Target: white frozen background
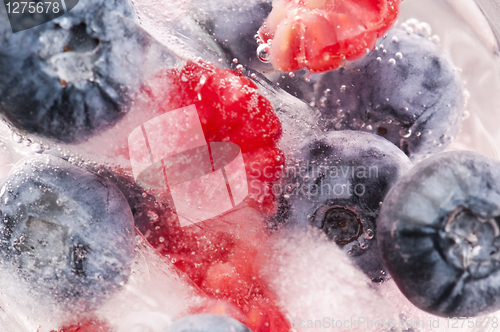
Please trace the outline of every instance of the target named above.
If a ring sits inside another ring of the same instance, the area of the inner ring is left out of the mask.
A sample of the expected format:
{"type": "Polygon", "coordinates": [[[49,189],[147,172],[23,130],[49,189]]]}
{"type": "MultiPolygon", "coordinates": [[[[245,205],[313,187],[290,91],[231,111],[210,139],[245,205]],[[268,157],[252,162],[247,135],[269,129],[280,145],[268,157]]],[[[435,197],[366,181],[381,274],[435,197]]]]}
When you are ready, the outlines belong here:
{"type": "MultiPolygon", "coordinates": [[[[436,324],[436,318],[415,308],[402,295],[392,281],[379,285],[373,285],[345,256],[334,244],[309,236],[300,238],[282,233],[272,240],[263,255],[275,265],[268,265],[266,277],[281,300],[280,305],[290,319],[314,320],[329,317],[345,320],[355,316],[375,320],[423,320],[427,325],[417,331],[495,331],[493,327],[467,329],[467,321],[448,328],[446,319],[439,318],[439,327],[431,327],[429,322],[436,324]]],[[[455,64],[462,69],[462,75],[470,97],[460,133],[449,149],[461,149],[472,150],[496,159],[500,159],[500,71],[499,52],[497,42],[487,22],[479,9],[472,0],[403,0],[398,25],[412,17],[431,25],[433,34],[439,36],[441,45],[451,56],[455,64]]],[[[98,316],[105,317],[117,331],[166,331],[171,319],[190,305],[200,300],[193,289],[173,272],[172,268],[146,246],[138,244],[138,255],[134,267],[134,274],[125,288],[100,309],[98,316]]],[[[154,36],[184,57],[193,53],[189,46],[182,46],[182,39],[165,32],[165,28],[184,20],[191,4],[189,0],[172,1],[150,0],[133,0],[138,8],[141,25],[154,36]]],[[[36,153],[48,148],[57,149],[53,143],[34,137],[27,138],[12,132],[3,121],[0,125],[0,176],[6,174],[14,163],[25,155],[36,153]]],[[[6,299],[0,287],[0,332],[35,331],[38,324],[6,299]]],[[[95,149],[103,140],[113,137],[105,133],[92,142],[78,147],[64,147],[65,153],[100,159],[95,149]]],[[[295,131],[286,127],[294,123],[300,123],[302,104],[295,107],[288,105],[287,110],[291,112],[296,109],[298,113],[287,115],[294,120],[285,122],[285,132],[295,131]]],[[[301,138],[289,134],[285,145],[289,147],[301,138]]],[[[57,325],[55,320],[47,323],[46,327],[57,325]]],[[[309,331],[322,329],[300,328],[296,330],[309,331]]],[[[137,115],[132,113],[129,117],[135,122],[137,115]]],[[[122,159],[113,162],[124,163],[122,159]]],[[[362,327],[360,331],[371,330],[362,327]]]]}

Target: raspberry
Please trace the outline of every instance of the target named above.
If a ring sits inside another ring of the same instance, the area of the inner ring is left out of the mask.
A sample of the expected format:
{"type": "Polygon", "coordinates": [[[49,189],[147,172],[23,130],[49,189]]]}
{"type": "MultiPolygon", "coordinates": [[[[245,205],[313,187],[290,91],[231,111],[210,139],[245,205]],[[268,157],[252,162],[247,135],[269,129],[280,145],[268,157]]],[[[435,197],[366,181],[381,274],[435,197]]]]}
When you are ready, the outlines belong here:
{"type": "Polygon", "coordinates": [[[285,159],[283,153],[276,145],[282,133],[281,124],[268,100],[259,94],[257,86],[247,77],[228,69],[221,69],[205,61],[200,60],[196,62],[190,60],[182,69],[168,69],[162,70],[152,77],[143,89],[148,99],[148,111],[157,115],[183,107],[195,104],[197,109],[205,136],[207,142],[231,142],[237,144],[241,149],[246,167],[249,184],[249,196],[259,203],[263,211],[270,212],[274,210],[274,197],[270,190],[263,190],[273,181],[279,180],[278,176],[267,177],[261,176],[255,179],[255,174],[275,173],[284,165],[285,159]]]}
{"type": "Polygon", "coordinates": [[[262,42],[270,44],[270,61],[276,69],[283,71],[294,71],[305,67],[314,72],[319,72],[331,70],[338,68],[344,64],[346,60],[352,61],[360,58],[365,55],[366,51],[374,48],[376,40],[388,30],[397,17],[400,0],[348,0],[344,1],[326,0],[277,0],[272,3],[274,8],[259,31],[259,35],[262,42]]]}

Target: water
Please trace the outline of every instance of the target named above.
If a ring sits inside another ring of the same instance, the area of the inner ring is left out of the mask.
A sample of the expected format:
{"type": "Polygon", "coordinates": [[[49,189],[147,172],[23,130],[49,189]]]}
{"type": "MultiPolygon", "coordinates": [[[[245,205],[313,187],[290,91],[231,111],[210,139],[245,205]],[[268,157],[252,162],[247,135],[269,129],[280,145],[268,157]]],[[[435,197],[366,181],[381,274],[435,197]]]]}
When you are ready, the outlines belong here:
{"type": "MultiPolygon", "coordinates": [[[[371,320],[387,320],[411,322],[424,321],[426,325],[418,331],[481,331],[477,328],[453,328],[445,318],[438,318],[421,311],[407,301],[391,280],[375,286],[359,271],[334,244],[310,237],[300,238],[283,234],[270,240],[261,250],[262,260],[268,267],[264,276],[280,299],[280,306],[293,323],[324,318],[345,319],[361,317],[371,320]]],[[[467,114],[457,137],[448,149],[453,150],[472,150],[500,160],[500,67],[497,39],[479,9],[472,0],[404,0],[401,5],[401,14],[398,25],[413,18],[428,24],[407,23],[407,27],[431,38],[450,54],[455,64],[462,69],[462,74],[468,93],[467,114]]],[[[172,320],[190,307],[203,301],[199,293],[186,279],[178,275],[170,260],[161,258],[139,239],[136,244],[137,258],[134,264],[133,275],[122,292],[108,301],[96,314],[118,331],[162,331],[172,320]]],[[[79,145],[63,145],[43,138],[28,137],[11,129],[6,123],[0,121],[0,177],[6,174],[15,162],[26,156],[45,150],[61,155],[74,155],[74,159],[84,163],[110,163],[130,168],[129,161],[116,155],[116,151],[122,148],[120,140],[143,119],[139,110],[146,105],[138,101],[136,107],[115,127],[79,145]]],[[[189,14],[194,4],[188,0],[177,0],[174,5],[168,1],[135,0],[141,25],[180,58],[161,63],[157,57],[151,67],[181,66],[185,59],[201,56],[219,63],[221,48],[209,38],[189,14]]],[[[248,69],[248,73],[255,80],[262,94],[271,101],[283,125],[284,131],[280,145],[288,157],[293,156],[299,143],[306,137],[322,135],[317,126],[319,115],[313,107],[293,97],[266,80],[283,73],[265,74],[248,69]]],[[[5,300],[5,291],[0,290],[0,332],[34,331],[41,324],[40,332],[55,329],[68,317],[44,318],[45,313],[32,308],[22,295],[17,302],[5,300]]],[[[258,53],[262,60],[267,61],[266,45],[261,45],[258,53]]],[[[235,64],[247,63],[243,58],[226,61],[235,64]]],[[[398,62],[405,54],[397,54],[390,61],[398,62]]],[[[403,138],[420,133],[400,132],[403,138]]],[[[310,331],[315,328],[301,328],[299,323],[295,330],[310,331]]],[[[288,78],[296,78],[301,75],[284,73],[288,78]]],[[[13,284],[3,283],[6,289],[13,284]]],[[[374,235],[367,231],[367,237],[374,235]]],[[[305,76],[305,80],[315,80],[305,76]]]]}

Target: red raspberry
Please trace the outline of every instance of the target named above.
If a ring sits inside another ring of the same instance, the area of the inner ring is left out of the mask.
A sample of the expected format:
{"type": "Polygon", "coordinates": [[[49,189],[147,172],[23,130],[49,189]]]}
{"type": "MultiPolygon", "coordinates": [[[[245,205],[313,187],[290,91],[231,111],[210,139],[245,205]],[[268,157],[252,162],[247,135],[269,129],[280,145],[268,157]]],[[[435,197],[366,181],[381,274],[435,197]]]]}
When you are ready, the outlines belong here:
{"type": "Polygon", "coordinates": [[[377,38],[381,37],[391,26],[397,17],[400,0],[297,0],[274,0],[272,11],[259,31],[259,36],[263,42],[272,41],[269,51],[271,62],[276,69],[283,71],[294,71],[305,67],[314,72],[321,72],[335,69],[343,65],[346,60],[352,61],[360,58],[365,55],[367,49],[373,49],[377,38]]]}
{"type": "Polygon", "coordinates": [[[148,112],[158,115],[195,103],[207,142],[230,142],[235,143],[241,148],[246,167],[249,186],[249,196],[258,202],[264,211],[271,212],[274,208],[274,198],[270,190],[264,190],[270,183],[280,178],[275,176],[271,177],[260,176],[256,179],[254,174],[275,173],[284,165],[285,159],[283,153],[276,145],[282,133],[281,124],[268,100],[259,94],[257,86],[247,77],[228,69],[221,69],[205,61],[190,61],[181,69],[166,69],[159,72],[150,79],[144,90],[148,99],[148,112]]]}

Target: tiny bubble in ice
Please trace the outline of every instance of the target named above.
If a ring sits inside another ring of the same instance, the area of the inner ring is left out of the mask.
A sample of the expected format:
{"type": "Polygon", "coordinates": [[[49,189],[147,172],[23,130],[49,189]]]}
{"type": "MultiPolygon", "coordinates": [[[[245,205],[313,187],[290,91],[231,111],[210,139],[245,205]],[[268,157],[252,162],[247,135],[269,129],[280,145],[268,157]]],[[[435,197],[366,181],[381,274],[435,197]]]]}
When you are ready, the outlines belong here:
{"type": "Polygon", "coordinates": [[[411,136],[412,132],[411,128],[402,128],[399,133],[401,137],[405,138],[409,138],[411,136]]]}
{"type": "Polygon", "coordinates": [[[439,45],[440,41],[440,37],[436,35],[432,35],[434,36],[429,37],[429,40],[434,43],[439,45]]]}
{"type": "Polygon", "coordinates": [[[257,55],[260,61],[266,63],[267,63],[270,61],[269,50],[270,48],[269,44],[261,44],[257,49],[257,55]]]}

